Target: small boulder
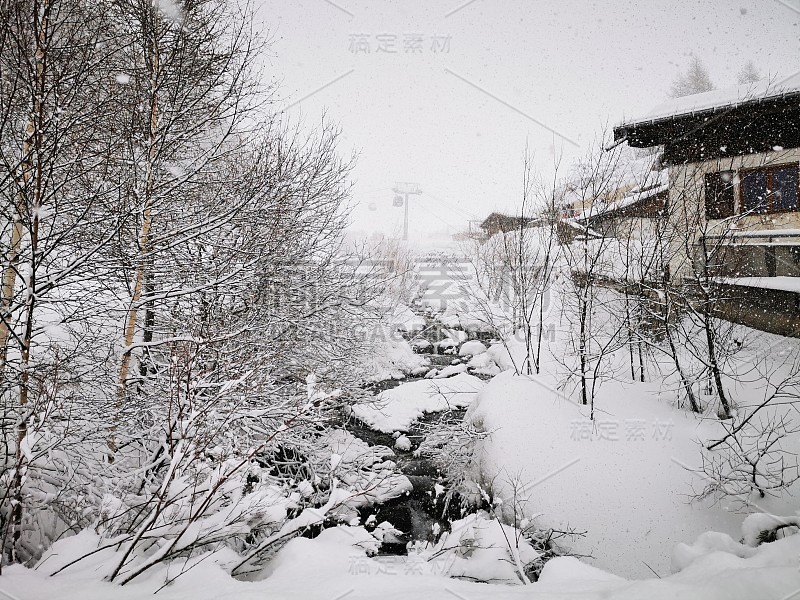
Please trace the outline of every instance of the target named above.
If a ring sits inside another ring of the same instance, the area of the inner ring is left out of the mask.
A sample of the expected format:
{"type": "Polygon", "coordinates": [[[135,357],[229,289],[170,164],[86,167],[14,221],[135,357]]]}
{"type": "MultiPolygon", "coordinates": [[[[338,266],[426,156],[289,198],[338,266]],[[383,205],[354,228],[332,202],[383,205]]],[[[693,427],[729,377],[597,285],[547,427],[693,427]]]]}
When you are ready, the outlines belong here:
{"type": "Polygon", "coordinates": [[[409,438],[405,435],[400,435],[395,441],[394,448],[402,452],[407,452],[411,450],[412,444],[409,438]]]}

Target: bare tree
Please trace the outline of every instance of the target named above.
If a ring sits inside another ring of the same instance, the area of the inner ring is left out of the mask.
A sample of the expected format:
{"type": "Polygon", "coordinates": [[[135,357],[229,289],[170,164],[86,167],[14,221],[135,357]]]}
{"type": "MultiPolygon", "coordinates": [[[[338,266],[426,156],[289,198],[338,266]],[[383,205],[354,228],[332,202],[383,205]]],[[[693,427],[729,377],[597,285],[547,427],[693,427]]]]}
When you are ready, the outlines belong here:
{"type": "Polygon", "coordinates": [[[671,205],[668,199],[663,212],[656,224],[655,245],[659,274],[645,289],[653,299],[652,303],[645,304],[649,316],[657,325],[656,333],[662,336],[666,344],[655,344],[654,348],[666,353],[672,363],[680,381],[681,389],[692,411],[698,413],[702,410],[694,388],[694,379],[681,352],[680,339],[681,325],[684,309],[672,278],[670,261],[671,251],[669,236],[672,230],[669,224],[671,205]]]}
{"type": "Polygon", "coordinates": [[[0,341],[0,368],[8,417],[16,412],[16,439],[11,445],[17,454],[12,485],[13,513],[5,524],[14,528],[9,544],[12,555],[17,551],[21,538],[23,504],[22,474],[30,457],[24,453],[29,421],[49,412],[45,408],[52,399],[43,394],[39,372],[62,379],[52,383],[55,390],[77,375],[99,348],[88,339],[98,304],[91,299],[98,288],[88,282],[80,286],[96,268],[96,260],[118,232],[126,215],[109,209],[117,190],[107,181],[110,154],[116,139],[107,119],[113,99],[105,66],[112,44],[107,10],[95,10],[80,1],[35,0],[3,4],[0,112],[0,150],[4,259],[2,282],[0,341]]]}
{"type": "Polygon", "coordinates": [[[732,159],[719,159],[711,174],[704,168],[685,168],[670,197],[669,231],[667,235],[670,240],[669,271],[678,275],[669,281],[668,297],[687,318],[675,324],[684,351],[702,366],[702,374],[713,382],[713,392],[719,402],[721,418],[730,418],[733,408],[725,382],[730,361],[742,347],[733,340],[734,324],[719,317],[718,306],[726,300],[727,289],[721,280],[725,275],[738,272],[737,257],[733,252],[732,239],[752,211],[736,212],[730,200],[724,212],[719,212],[716,207],[719,199],[710,195],[731,189],[735,182],[733,178],[732,159]],[[712,178],[724,176],[730,180],[721,179],[712,185],[712,178]]]}
{"type": "MultiPolygon", "coordinates": [[[[566,222],[576,231],[573,238],[562,245],[565,268],[561,292],[563,314],[570,326],[569,335],[577,364],[572,364],[568,356],[560,361],[567,370],[565,385],[577,380],[581,404],[590,406],[591,418],[594,419],[594,400],[602,380],[613,375],[613,368],[610,364],[612,355],[624,343],[620,335],[625,321],[613,318],[615,293],[607,284],[611,273],[612,250],[616,244],[615,238],[597,232],[573,219],[566,222]]],[[[578,163],[568,189],[574,201],[584,207],[599,206],[617,196],[623,165],[619,147],[603,152],[603,144],[599,143],[588,151],[586,157],[578,163]]]]}
{"type": "MultiPolygon", "coordinates": [[[[228,203],[227,210],[209,217],[194,208],[191,199],[198,185],[209,185],[205,173],[220,168],[224,158],[231,155],[243,141],[252,122],[246,122],[261,100],[256,94],[259,87],[251,75],[252,62],[260,49],[249,28],[250,17],[224,2],[209,0],[176,5],[176,11],[167,10],[168,4],[137,0],[120,0],[114,4],[121,27],[119,33],[122,42],[117,62],[130,97],[122,125],[129,136],[123,159],[130,167],[124,175],[130,182],[126,202],[138,216],[136,229],[130,231],[120,250],[126,264],[126,285],[130,299],[123,327],[123,349],[120,365],[117,410],[122,410],[129,378],[135,338],[143,324],[143,339],[152,340],[155,315],[153,298],[163,293],[156,289],[156,263],[167,258],[179,239],[191,239],[201,231],[223,225],[242,205],[228,203]],[[180,219],[180,224],[162,222],[170,217],[180,219]],[[144,323],[138,319],[141,311],[145,312],[144,323]]],[[[108,443],[112,456],[116,447],[113,424],[108,443]]]]}
{"type": "Polygon", "coordinates": [[[558,252],[555,209],[555,193],[536,180],[532,171],[532,156],[526,147],[523,160],[523,174],[521,203],[517,212],[513,217],[509,228],[494,235],[487,240],[474,243],[465,252],[473,270],[460,282],[473,312],[500,338],[517,370],[531,374],[540,370],[545,311],[549,305],[549,296],[558,252]],[[517,366],[506,337],[520,335],[525,344],[525,357],[523,365],[517,366]]]}

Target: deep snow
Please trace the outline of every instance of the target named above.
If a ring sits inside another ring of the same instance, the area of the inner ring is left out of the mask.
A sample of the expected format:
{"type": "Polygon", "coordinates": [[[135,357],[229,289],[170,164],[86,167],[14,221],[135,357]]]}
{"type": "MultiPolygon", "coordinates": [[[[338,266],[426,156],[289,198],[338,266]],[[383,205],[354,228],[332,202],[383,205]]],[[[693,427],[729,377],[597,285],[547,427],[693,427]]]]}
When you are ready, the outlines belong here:
{"type": "Polygon", "coordinates": [[[526,587],[476,583],[443,577],[441,572],[454,564],[452,559],[428,561],[415,556],[384,559],[367,556],[375,541],[363,528],[340,527],[327,530],[314,540],[302,538],[291,540],[270,564],[263,580],[250,582],[234,581],[223,568],[234,557],[226,552],[195,557],[184,564],[172,564],[135,583],[122,587],[100,581],[108,568],[110,550],[97,553],[82,564],[52,578],[48,575],[77,555],[93,549],[99,538],[88,532],[58,543],[35,570],[16,565],[6,568],[0,582],[0,593],[13,600],[105,600],[109,598],[128,600],[150,598],[162,586],[165,576],[178,577],[154,597],[168,600],[269,599],[338,600],[406,600],[411,597],[432,600],[492,600],[532,598],[539,600],[675,600],[786,600],[800,594],[800,571],[797,567],[797,557],[800,553],[800,536],[793,536],[754,548],[744,547],[723,534],[706,535],[682,550],[687,562],[680,573],[659,579],[629,581],[587,565],[571,557],[555,558],[546,564],[539,581],[526,587]]]}

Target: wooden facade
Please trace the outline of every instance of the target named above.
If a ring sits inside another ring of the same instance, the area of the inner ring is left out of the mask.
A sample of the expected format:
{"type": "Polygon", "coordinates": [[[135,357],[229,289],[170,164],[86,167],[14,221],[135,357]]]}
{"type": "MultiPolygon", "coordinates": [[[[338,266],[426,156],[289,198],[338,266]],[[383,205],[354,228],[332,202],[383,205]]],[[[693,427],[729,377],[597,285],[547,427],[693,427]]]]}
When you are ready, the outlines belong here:
{"type": "MultiPolygon", "coordinates": [[[[615,140],[640,148],[663,146],[662,160],[669,170],[668,214],[673,228],[684,228],[684,242],[694,236],[695,256],[688,256],[680,240],[669,250],[669,272],[680,278],[693,278],[695,273],[709,271],[723,283],[725,293],[715,308],[723,318],[782,335],[800,335],[800,293],[770,285],[780,278],[800,277],[800,89],[795,85],[790,91],[770,93],[766,87],[763,96],[736,102],[723,102],[715,106],[620,125],[614,129],[615,140]],[[715,247],[711,265],[701,248],[715,247]],[[750,277],[750,286],[736,285],[750,277]],[[687,231],[688,226],[698,231],[687,231]]],[[[695,97],[697,105],[714,98],[714,94],[695,97]]],[[[692,105],[691,97],[674,102],[676,107],[692,105]]]]}

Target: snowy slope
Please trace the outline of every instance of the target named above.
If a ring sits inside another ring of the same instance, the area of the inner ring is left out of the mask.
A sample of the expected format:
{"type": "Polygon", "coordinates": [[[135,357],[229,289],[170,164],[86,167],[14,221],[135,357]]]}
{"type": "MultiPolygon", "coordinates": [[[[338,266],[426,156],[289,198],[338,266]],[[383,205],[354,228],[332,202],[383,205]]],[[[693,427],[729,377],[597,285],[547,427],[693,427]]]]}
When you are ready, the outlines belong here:
{"type": "MultiPolygon", "coordinates": [[[[540,376],[516,376],[507,371],[490,381],[465,415],[475,425],[492,433],[476,451],[476,479],[490,482],[494,493],[512,502],[515,478],[523,485],[522,508],[527,515],[541,514],[536,523],[548,527],[570,527],[589,533],[572,544],[575,552],[592,556],[590,563],[625,577],[650,577],[652,569],[662,576],[670,572],[669,549],[683,540],[693,539],[708,529],[737,535],[744,515],[728,511],[729,507],[689,501],[689,495],[703,488],[706,481],[686,469],[699,467],[699,439],[713,438],[719,423],[674,408],[658,398],[659,384],[606,383],[597,402],[599,412],[594,426],[588,419],[588,411],[554,390],[554,380],[540,376]]],[[[774,509],[768,498],[763,500],[764,510],[774,509]]],[[[782,503],[773,510],[787,509],[782,503]]]]}

